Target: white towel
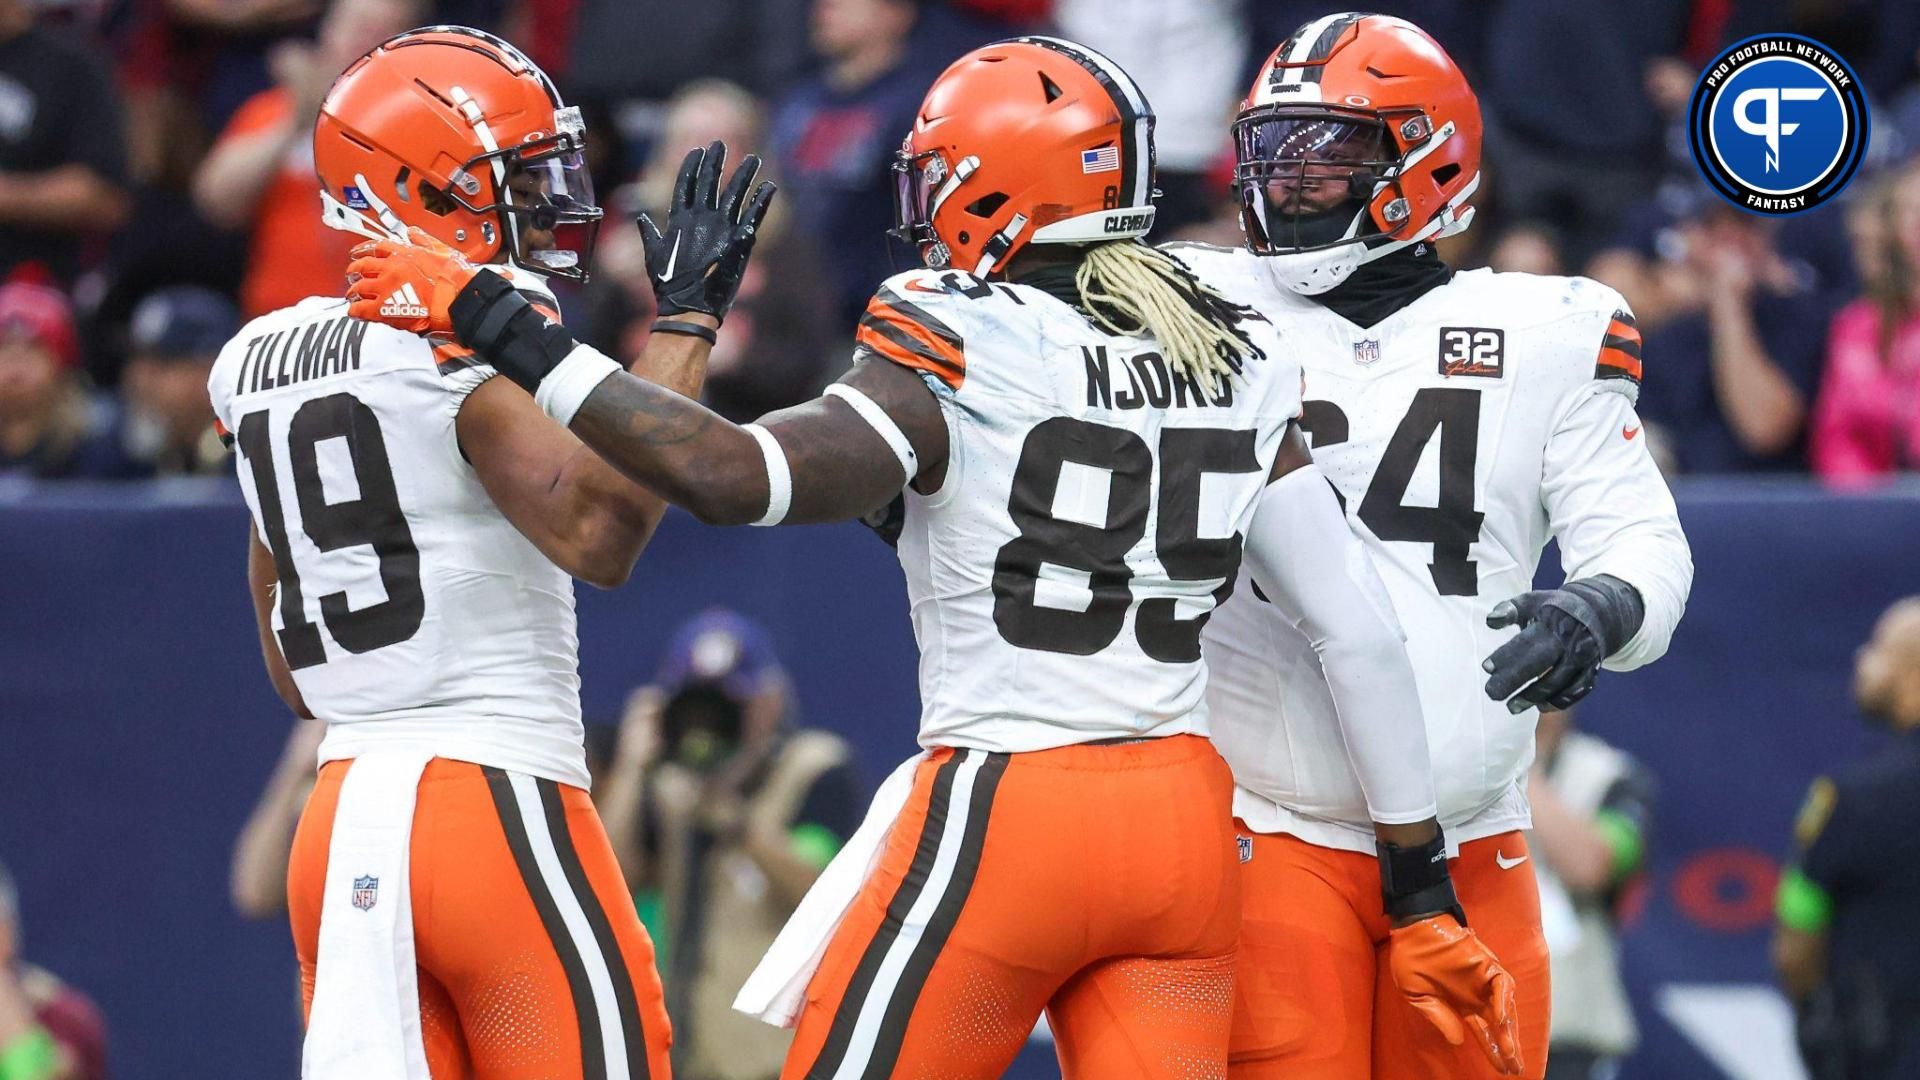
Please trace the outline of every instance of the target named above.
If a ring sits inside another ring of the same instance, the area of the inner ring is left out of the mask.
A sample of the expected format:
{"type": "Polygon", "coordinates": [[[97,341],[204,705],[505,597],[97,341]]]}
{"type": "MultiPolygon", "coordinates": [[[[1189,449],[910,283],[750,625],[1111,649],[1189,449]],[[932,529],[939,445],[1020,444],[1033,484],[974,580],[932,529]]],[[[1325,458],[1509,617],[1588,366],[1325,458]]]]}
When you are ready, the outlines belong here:
{"type": "Polygon", "coordinates": [[[737,995],[732,1008],[778,1027],[793,1027],[805,1001],[807,988],[840,922],[857,897],[884,850],[886,837],[912,790],[915,770],[925,756],[923,751],[900,764],[880,786],[861,825],[816,880],[737,995]]]}
{"type": "Polygon", "coordinates": [[[428,1080],[429,1074],[421,1028],[409,877],[410,840],[418,782],[432,754],[413,751],[367,753],[355,758],[342,785],[332,829],[318,942],[316,982],[303,1051],[302,1080],[428,1080]]]}

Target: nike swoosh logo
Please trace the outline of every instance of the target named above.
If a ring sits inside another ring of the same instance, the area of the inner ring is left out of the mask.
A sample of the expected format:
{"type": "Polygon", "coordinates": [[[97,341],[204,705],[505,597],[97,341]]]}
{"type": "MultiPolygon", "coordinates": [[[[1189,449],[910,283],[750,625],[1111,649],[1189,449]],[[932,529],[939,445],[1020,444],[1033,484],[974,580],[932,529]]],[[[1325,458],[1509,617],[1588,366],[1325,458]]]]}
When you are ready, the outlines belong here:
{"type": "Polygon", "coordinates": [[[943,287],[931,287],[923,284],[917,280],[909,280],[905,286],[908,290],[918,292],[938,294],[946,291],[943,287]]]}
{"type": "Polygon", "coordinates": [[[1629,441],[1633,440],[1640,432],[1642,428],[1636,427],[1623,427],[1622,432],[1625,439],[1629,441]]]}
{"type": "Polygon", "coordinates": [[[1501,870],[1510,870],[1529,860],[1530,855],[1523,855],[1517,858],[1509,859],[1501,852],[1497,850],[1495,860],[1501,870]]]}
{"type": "Polygon", "coordinates": [[[673,278],[677,262],[678,251],[683,235],[677,232],[674,239],[674,245],[670,253],[669,260],[662,275],[662,280],[669,280],[673,278]]]}

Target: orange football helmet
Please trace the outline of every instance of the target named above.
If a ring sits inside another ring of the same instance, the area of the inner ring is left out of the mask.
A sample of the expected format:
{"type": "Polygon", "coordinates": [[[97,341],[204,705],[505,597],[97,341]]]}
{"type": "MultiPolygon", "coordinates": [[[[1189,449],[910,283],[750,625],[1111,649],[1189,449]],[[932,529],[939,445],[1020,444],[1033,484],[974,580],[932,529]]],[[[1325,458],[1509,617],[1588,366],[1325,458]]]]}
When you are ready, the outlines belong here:
{"type": "Polygon", "coordinates": [[[1343,12],[1308,22],[1278,47],[1261,68],[1233,126],[1236,155],[1235,183],[1246,241],[1253,252],[1274,257],[1277,276],[1293,290],[1311,295],[1335,287],[1362,264],[1410,245],[1463,231],[1473,217],[1469,200],[1479,185],[1482,125],[1478,101],[1460,70],[1437,42],[1415,25],[1395,17],[1343,12]]]}
{"type": "Polygon", "coordinates": [[[984,277],[1001,268],[1028,243],[1086,243],[1144,236],[1154,219],[1154,113],[1140,89],[1117,64],[1084,46],[1048,37],[1020,37],[979,48],[956,61],[931,86],[896,161],[896,238],[920,247],[927,266],[956,268],[984,277]]]}
{"type": "Polygon", "coordinates": [[[376,47],[337,77],[320,107],[314,135],[314,157],[328,225],[372,237],[405,233],[405,226],[417,226],[477,263],[505,261],[538,273],[584,281],[601,217],[584,160],[584,126],[578,108],[565,106],[552,81],[521,52],[499,37],[466,27],[433,25],[399,34],[376,47]]]}

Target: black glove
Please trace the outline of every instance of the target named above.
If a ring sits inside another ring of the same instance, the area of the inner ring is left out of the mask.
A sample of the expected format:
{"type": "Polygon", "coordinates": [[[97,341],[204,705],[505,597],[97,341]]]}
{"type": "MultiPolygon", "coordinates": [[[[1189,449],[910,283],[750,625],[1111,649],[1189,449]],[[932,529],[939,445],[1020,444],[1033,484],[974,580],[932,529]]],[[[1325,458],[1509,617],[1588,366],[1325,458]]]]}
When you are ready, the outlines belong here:
{"type": "Polygon", "coordinates": [[[722,192],[719,184],[725,158],[725,145],[717,140],[706,148],[690,151],[677,177],[664,229],[645,213],[637,219],[660,317],[698,312],[722,321],[735,298],[760,225],[776,190],[771,182],[754,183],[762,162],[756,155],[747,155],[722,192]]]}
{"type": "Polygon", "coordinates": [[[1491,629],[1517,625],[1522,632],[1499,647],[1481,665],[1490,676],[1484,688],[1491,700],[1506,700],[1512,714],[1543,705],[1566,710],[1592,690],[1601,662],[1627,643],[1637,633],[1644,615],[1644,603],[1634,587],[1608,574],[1565,583],[1561,589],[1531,591],[1497,604],[1486,620],[1491,629]]]}

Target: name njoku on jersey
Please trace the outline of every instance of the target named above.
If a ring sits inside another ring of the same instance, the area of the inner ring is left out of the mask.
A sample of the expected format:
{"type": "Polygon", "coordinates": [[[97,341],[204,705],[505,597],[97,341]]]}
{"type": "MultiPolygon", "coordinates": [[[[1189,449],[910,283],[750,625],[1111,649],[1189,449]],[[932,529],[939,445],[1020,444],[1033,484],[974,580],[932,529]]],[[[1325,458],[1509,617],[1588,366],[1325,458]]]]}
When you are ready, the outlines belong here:
{"type": "Polygon", "coordinates": [[[1154,408],[1229,407],[1234,403],[1231,381],[1221,380],[1219,396],[1209,399],[1191,375],[1175,371],[1159,353],[1147,351],[1120,358],[1116,365],[1106,346],[1081,346],[1087,381],[1087,407],[1132,410],[1150,406],[1154,408]],[[1115,393],[1114,374],[1116,368],[1127,382],[1115,393]]]}
{"type": "Polygon", "coordinates": [[[347,316],[254,337],[248,341],[235,386],[234,394],[262,391],[361,368],[362,343],[370,323],[347,316]]]}

